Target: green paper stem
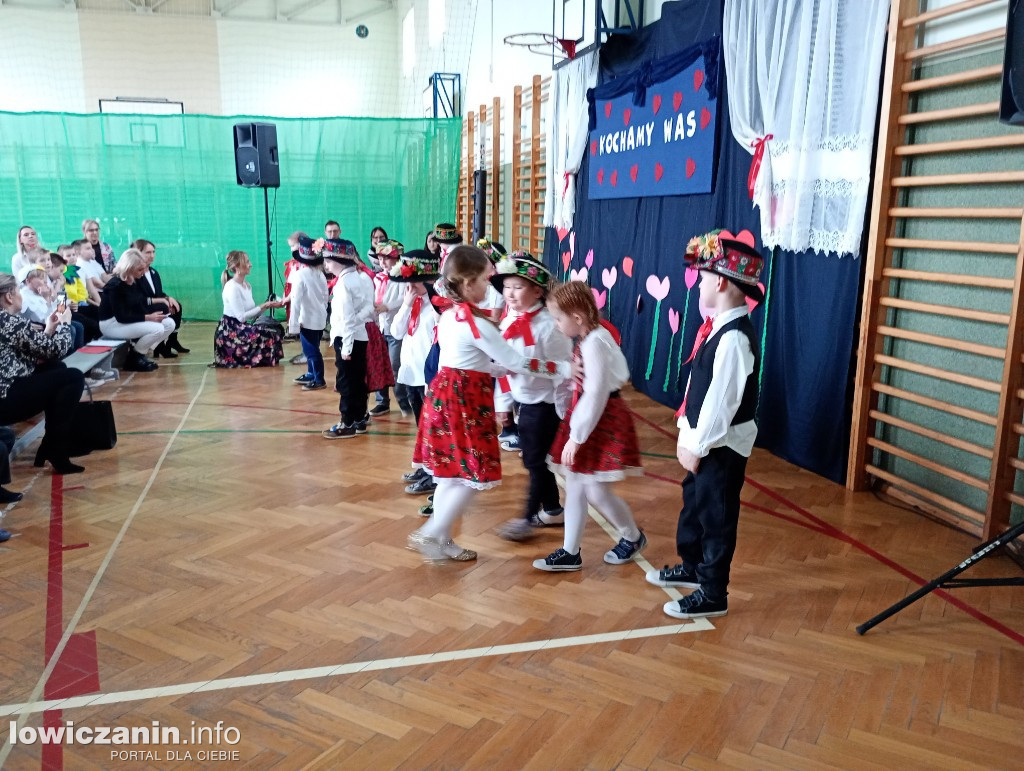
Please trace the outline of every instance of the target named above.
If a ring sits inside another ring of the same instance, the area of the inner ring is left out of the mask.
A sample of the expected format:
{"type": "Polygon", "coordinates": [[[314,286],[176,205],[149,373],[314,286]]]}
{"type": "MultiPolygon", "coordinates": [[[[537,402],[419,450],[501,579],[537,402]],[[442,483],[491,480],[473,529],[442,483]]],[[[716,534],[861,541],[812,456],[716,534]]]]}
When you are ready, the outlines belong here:
{"type": "Polygon", "coordinates": [[[761,340],[761,355],[758,386],[758,408],[756,413],[759,417],[760,397],[762,386],[764,367],[765,346],[768,324],[768,315],[771,292],[771,276],[774,260],[778,253],[778,249],[772,249],[772,258],[768,266],[768,274],[764,283],[766,288],[764,307],[764,319],[761,340]]]}
{"type": "Polygon", "coordinates": [[[654,322],[654,333],[652,337],[648,363],[645,378],[649,381],[653,371],[655,351],[656,350],[658,333],[659,329],[661,301],[657,300],[656,311],[654,322]]]}
{"type": "Polygon", "coordinates": [[[668,392],[670,376],[672,372],[672,357],[673,345],[677,336],[676,334],[673,334],[670,339],[670,346],[666,363],[665,377],[663,385],[663,391],[668,392]]]}

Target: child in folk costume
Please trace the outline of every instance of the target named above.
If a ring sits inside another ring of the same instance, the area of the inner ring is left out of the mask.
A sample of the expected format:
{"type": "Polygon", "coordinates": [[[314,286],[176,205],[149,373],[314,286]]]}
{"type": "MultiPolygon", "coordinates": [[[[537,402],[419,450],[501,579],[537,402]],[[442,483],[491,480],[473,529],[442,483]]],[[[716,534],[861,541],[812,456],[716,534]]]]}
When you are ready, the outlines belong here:
{"type": "MultiPolygon", "coordinates": [[[[571,398],[571,382],[516,374],[499,378],[495,395],[496,415],[503,424],[510,418],[513,405],[519,405],[519,443],[523,464],[529,472],[529,490],[522,516],[507,523],[497,532],[506,540],[523,541],[533,537],[538,527],[563,524],[563,512],[559,498],[559,491],[554,475],[547,465],[547,457],[571,398]]],[[[543,302],[554,277],[544,265],[527,252],[516,252],[499,260],[491,284],[502,288],[508,311],[500,325],[503,337],[517,350],[531,357],[560,361],[572,358],[572,342],[561,332],[543,302]]]]}
{"type": "MultiPolygon", "coordinates": [[[[392,322],[390,332],[392,337],[401,342],[401,364],[397,378],[398,383],[404,385],[417,425],[420,419],[426,384],[424,376],[424,364],[434,342],[435,331],[439,316],[430,299],[427,287],[439,278],[439,261],[433,254],[425,250],[414,250],[404,254],[397,265],[391,269],[391,281],[405,288],[403,303],[392,322]]],[[[421,466],[416,466],[415,470],[403,475],[403,480],[411,485],[435,486],[429,473],[421,466]]],[[[421,513],[428,517],[432,511],[429,506],[421,508],[421,513]]]]}
{"type": "MultiPolygon", "coordinates": [[[[482,309],[491,312],[491,318],[497,322],[503,317],[506,311],[506,301],[500,289],[495,286],[490,286],[487,295],[480,305],[482,309]]],[[[495,267],[500,258],[507,256],[507,251],[501,243],[484,239],[478,239],[477,246],[483,250],[495,267]]]]}
{"type": "MultiPolygon", "coordinates": [[[[395,380],[394,394],[403,418],[408,416],[411,411],[410,402],[405,385],[398,378],[401,361],[402,340],[391,335],[391,324],[402,306],[408,285],[405,283],[393,281],[390,271],[395,267],[404,252],[404,247],[399,241],[389,240],[377,244],[377,260],[381,267],[381,271],[374,275],[375,295],[375,309],[378,313],[378,323],[388,347],[389,359],[395,380]]],[[[388,387],[377,392],[377,403],[370,413],[374,417],[387,414],[391,410],[388,387]]]]}
{"type": "Polygon", "coordinates": [[[289,306],[288,327],[289,334],[298,334],[307,364],[307,373],[295,378],[294,382],[302,385],[304,391],[320,390],[326,388],[323,356],[319,348],[327,322],[328,286],[323,270],[324,257],[313,253],[313,241],[307,237],[300,237],[292,258],[296,263],[290,274],[290,291],[286,300],[289,306]]]}
{"type": "Polygon", "coordinates": [[[325,267],[338,278],[332,294],[331,317],[331,333],[337,367],[336,384],[339,395],[340,422],[321,432],[324,437],[330,439],[349,438],[366,433],[369,420],[367,412],[367,353],[370,327],[376,328],[375,313],[373,307],[373,282],[357,265],[359,258],[355,246],[349,241],[341,239],[319,239],[312,247],[323,255],[325,267]]]}
{"type": "Polygon", "coordinates": [[[446,222],[436,224],[433,234],[433,239],[439,251],[440,264],[442,269],[449,253],[456,247],[463,243],[463,238],[456,225],[446,222]]]}
{"type": "Polygon", "coordinates": [[[452,542],[453,526],[478,491],[500,485],[501,469],[494,417],[493,376],[512,372],[531,373],[554,379],[571,376],[569,362],[544,362],[526,357],[511,347],[476,304],[485,297],[492,265],[481,250],[466,245],[452,250],[442,270],[442,282],[452,307],[444,311],[438,324],[439,338],[444,341],[440,356],[440,370],[427,389],[412,462],[423,465],[437,480],[433,514],[427,523],[409,536],[409,546],[421,552],[429,560],[474,560],[477,554],[452,542]]]}
{"type": "Polygon", "coordinates": [[[599,510],[620,533],[620,542],[603,556],[608,564],[623,564],[638,556],[647,544],[647,539],[638,527],[628,504],[613,492],[611,484],[628,476],[643,474],[633,419],[618,390],[630,379],[624,355],[607,328],[603,325],[590,287],[578,280],[554,288],[548,299],[548,308],[565,336],[580,338],[576,354],[583,367],[583,386],[574,393],[574,402],[560,427],[549,457],[550,467],[566,478],[564,514],[564,545],[544,559],[534,561],[534,567],[546,571],[577,571],[583,566],[580,547],[590,504],[599,510]]]}
{"type": "Polygon", "coordinates": [[[727,588],[737,535],[741,490],[744,483],[746,463],[755,442],[760,354],[755,331],[749,317],[746,297],[762,303],[764,296],[758,282],[764,262],[749,231],[725,239],[716,231],[690,240],[685,259],[700,272],[700,302],[712,312],[698,333],[683,404],[677,413],[679,432],[677,458],[687,473],[682,483],[683,505],[678,518],[676,544],[680,564],[647,573],[647,581],[658,586],[688,587],[696,590],[679,600],[664,604],[664,613],[675,618],[717,617],[727,614],[727,588]]]}

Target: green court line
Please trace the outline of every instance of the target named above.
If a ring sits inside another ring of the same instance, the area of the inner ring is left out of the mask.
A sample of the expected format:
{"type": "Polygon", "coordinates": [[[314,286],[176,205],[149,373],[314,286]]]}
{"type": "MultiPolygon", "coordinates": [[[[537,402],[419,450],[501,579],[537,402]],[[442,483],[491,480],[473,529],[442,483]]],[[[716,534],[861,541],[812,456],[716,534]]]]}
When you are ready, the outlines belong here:
{"type": "MultiPolygon", "coordinates": [[[[321,430],[274,429],[206,429],[204,430],[181,430],[178,434],[234,434],[238,433],[249,434],[320,434],[321,430]]],[[[118,435],[157,435],[175,433],[168,430],[166,431],[121,431],[118,435]]],[[[414,437],[418,434],[412,433],[398,433],[375,431],[368,431],[367,435],[401,436],[414,437]]]]}

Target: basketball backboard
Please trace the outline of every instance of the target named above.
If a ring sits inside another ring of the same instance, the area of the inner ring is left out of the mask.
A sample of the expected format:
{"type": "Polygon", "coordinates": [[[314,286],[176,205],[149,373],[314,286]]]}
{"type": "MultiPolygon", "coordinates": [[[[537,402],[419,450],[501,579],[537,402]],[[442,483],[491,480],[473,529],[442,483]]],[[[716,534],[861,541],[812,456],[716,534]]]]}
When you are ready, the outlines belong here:
{"type": "Polygon", "coordinates": [[[628,32],[633,29],[643,26],[645,13],[645,0],[552,0],[552,34],[557,38],[575,41],[575,50],[577,55],[593,47],[604,43],[612,32],[628,32]]]}

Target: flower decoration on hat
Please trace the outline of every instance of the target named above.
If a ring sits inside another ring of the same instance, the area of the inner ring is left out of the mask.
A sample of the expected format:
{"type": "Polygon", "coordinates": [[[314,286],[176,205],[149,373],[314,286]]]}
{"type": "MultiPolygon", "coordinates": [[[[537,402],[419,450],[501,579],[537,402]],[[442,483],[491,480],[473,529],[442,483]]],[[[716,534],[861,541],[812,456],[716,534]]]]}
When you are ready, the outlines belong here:
{"type": "Polygon", "coordinates": [[[335,260],[348,261],[353,261],[358,259],[358,252],[354,244],[350,241],[343,239],[326,239],[320,238],[314,245],[314,251],[319,251],[322,257],[335,260]],[[319,250],[316,248],[319,244],[319,250]]]}
{"type": "Polygon", "coordinates": [[[719,229],[693,238],[688,242],[685,257],[686,261],[692,269],[709,271],[729,279],[746,295],[760,302],[764,300],[764,294],[758,283],[764,263],[763,257],[755,247],[752,234],[745,230],[737,236],[723,230],[719,229]]]}
{"type": "Polygon", "coordinates": [[[546,290],[548,289],[553,277],[549,269],[531,254],[525,251],[517,251],[502,257],[495,264],[495,273],[491,278],[491,282],[500,292],[503,288],[504,279],[513,276],[518,276],[546,290]]]}
{"type": "Polygon", "coordinates": [[[439,274],[438,259],[430,252],[421,249],[411,251],[399,256],[398,261],[390,270],[388,274],[391,280],[402,282],[430,282],[436,280],[439,274]]]}
{"type": "Polygon", "coordinates": [[[400,258],[404,252],[404,244],[395,240],[388,240],[378,245],[376,249],[376,255],[380,258],[400,258]]]}
{"type": "Polygon", "coordinates": [[[477,247],[484,251],[492,263],[496,264],[501,258],[507,256],[507,251],[501,243],[482,238],[477,241],[477,247]]]}

